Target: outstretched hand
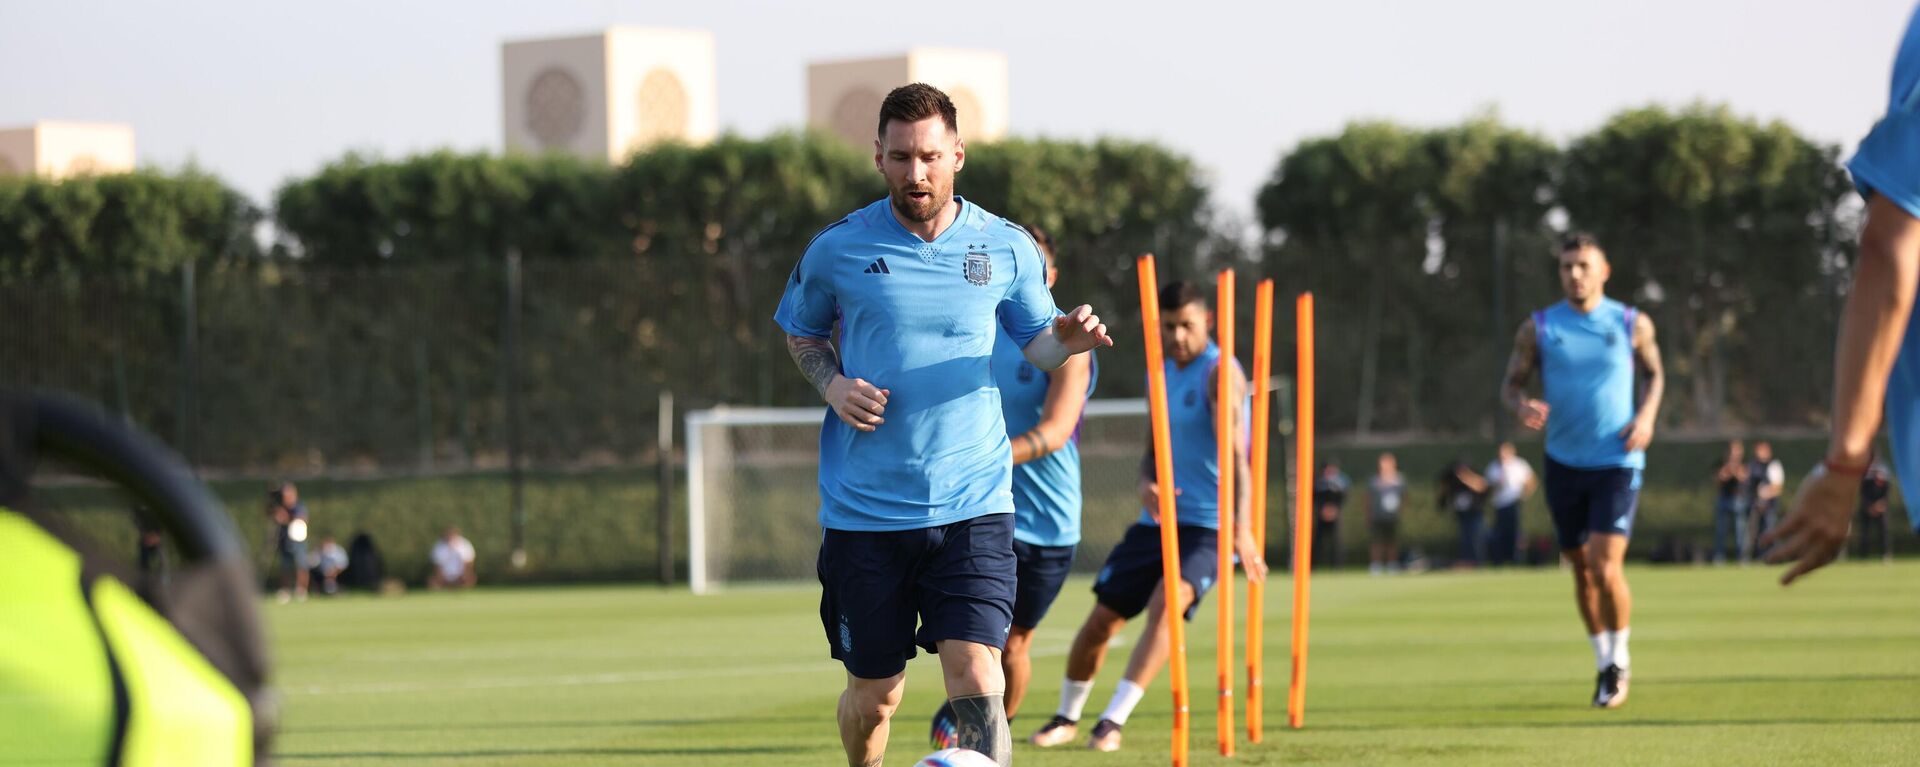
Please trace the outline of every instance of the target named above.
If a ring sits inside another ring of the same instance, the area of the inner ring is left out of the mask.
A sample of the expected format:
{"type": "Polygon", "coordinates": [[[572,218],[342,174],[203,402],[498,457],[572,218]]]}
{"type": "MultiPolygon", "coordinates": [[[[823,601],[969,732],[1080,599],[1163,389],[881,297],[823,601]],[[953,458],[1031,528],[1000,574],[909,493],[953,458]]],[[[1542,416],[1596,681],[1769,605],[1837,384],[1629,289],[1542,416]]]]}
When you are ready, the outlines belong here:
{"type": "Polygon", "coordinates": [[[1235,551],[1249,582],[1258,583],[1264,581],[1269,569],[1263,555],[1256,543],[1251,532],[1243,529],[1238,532],[1235,539],[1235,551]]]}
{"type": "Polygon", "coordinates": [[[1853,513],[1858,501],[1860,481],[1857,477],[1830,473],[1818,466],[1802,484],[1789,514],[1778,526],[1761,537],[1760,542],[1763,547],[1772,547],[1765,560],[1770,564],[1795,563],[1781,578],[1782,585],[1789,585],[1802,576],[1833,561],[1848,539],[1853,513]]]}
{"type": "Polygon", "coordinates": [[[1054,320],[1054,336],[1067,349],[1069,354],[1076,354],[1102,347],[1112,347],[1115,341],[1107,334],[1107,327],[1093,311],[1089,305],[1083,304],[1054,320]]]}

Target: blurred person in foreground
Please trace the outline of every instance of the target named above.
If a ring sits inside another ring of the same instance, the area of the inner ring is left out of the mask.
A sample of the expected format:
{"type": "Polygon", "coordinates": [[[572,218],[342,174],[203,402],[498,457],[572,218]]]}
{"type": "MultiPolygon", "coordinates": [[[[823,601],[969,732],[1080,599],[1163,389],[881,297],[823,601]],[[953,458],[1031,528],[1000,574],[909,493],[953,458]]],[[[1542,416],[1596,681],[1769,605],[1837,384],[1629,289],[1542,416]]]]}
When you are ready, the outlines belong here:
{"type": "Polygon", "coordinates": [[[1844,305],[1836,345],[1830,439],[1823,461],[1801,485],[1792,508],[1780,525],[1763,537],[1769,563],[1792,563],[1779,581],[1787,585],[1834,560],[1846,543],[1864,477],[1874,462],[1873,441],[1883,414],[1890,432],[1891,464],[1906,496],[1909,521],[1920,531],[1912,490],[1920,479],[1920,369],[1920,334],[1910,327],[1920,270],[1920,9],[1910,19],[1894,62],[1889,109],[1863,140],[1847,167],[1866,202],[1866,221],[1861,233],[1853,280],[1844,305]]]}
{"type": "Polygon", "coordinates": [[[1606,254],[1592,235],[1576,234],[1565,239],[1558,260],[1565,300],[1534,313],[1519,329],[1501,395],[1527,429],[1546,429],[1544,485],[1560,548],[1574,575],[1576,605],[1594,650],[1597,670],[1593,707],[1618,708],[1628,697],[1631,595],[1623,567],[1637,505],[1646,448],[1653,436],[1664,388],[1664,373],[1651,318],[1603,294],[1611,270],[1606,254]],[[1533,399],[1526,391],[1537,370],[1542,383],[1542,399],[1533,399]]]}

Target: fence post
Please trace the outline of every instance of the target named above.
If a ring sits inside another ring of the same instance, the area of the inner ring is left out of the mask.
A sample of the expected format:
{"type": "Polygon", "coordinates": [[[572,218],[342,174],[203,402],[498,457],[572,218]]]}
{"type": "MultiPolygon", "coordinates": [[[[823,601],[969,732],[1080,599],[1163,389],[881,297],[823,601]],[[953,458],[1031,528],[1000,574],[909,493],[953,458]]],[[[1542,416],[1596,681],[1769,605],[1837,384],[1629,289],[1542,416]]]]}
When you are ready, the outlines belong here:
{"type": "Polygon", "coordinates": [[[181,273],[181,334],[179,340],[179,386],[175,420],[174,447],[189,465],[193,465],[192,432],[194,417],[194,403],[196,398],[197,312],[195,265],[189,260],[184,263],[181,273]]]}
{"type": "Polygon", "coordinates": [[[419,468],[423,471],[431,471],[433,467],[433,435],[429,395],[429,366],[427,345],[424,338],[416,336],[414,346],[414,362],[416,377],[416,414],[419,442],[419,468]]]}
{"type": "Polygon", "coordinates": [[[661,585],[672,585],[674,577],[674,561],[672,500],[674,489],[673,450],[673,420],[674,398],[670,389],[659,393],[657,453],[658,457],[657,498],[657,529],[658,577],[661,585]]]}
{"type": "Polygon", "coordinates": [[[504,266],[506,270],[505,374],[507,415],[507,439],[510,492],[511,546],[510,562],[516,570],[525,567],[525,514],[523,494],[522,457],[522,427],[523,409],[521,400],[520,357],[519,353],[522,309],[522,280],[521,257],[517,249],[509,249],[504,266]]]}

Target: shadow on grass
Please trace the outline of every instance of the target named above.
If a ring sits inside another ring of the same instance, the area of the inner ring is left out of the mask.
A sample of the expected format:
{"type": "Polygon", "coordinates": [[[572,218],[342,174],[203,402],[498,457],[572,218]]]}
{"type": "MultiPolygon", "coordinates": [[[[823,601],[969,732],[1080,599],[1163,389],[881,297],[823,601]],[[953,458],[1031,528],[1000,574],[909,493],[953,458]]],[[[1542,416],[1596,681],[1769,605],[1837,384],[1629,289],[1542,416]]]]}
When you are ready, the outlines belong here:
{"type": "MultiPolygon", "coordinates": [[[[438,722],[394,722],[351,725],[290,726],[277,729],[279,735],[295,734],[393,732],[462,730],[521,730],[630,727],[638,728],[655,727],[681,727],[727,725],[736,725],[747,719],[717,717],[704,719],[636,719],[612,720],[534,721],[497,721],[452,723],[438,722]]],[[[820,717],[768,717],[757,716],[749,718],[753,724],[824,722],[823,726],[830,726],[833,720],[820,717]]]]}
{"type": "Polygon", "coordinates": [[[318,760],[333,762],[349,759],[527,757],[581,756],[588,757],[623,756],[704,756],[760,754],[797,754],[809,752],[814,749],[795,747],[756,746],[728,746],[705,748],[576,748],[467,750],[445,751],[392,751],[324,752],[277,754],[274,759],[284,762],[318,760]]]}
{"type": "Polygon", "coordinates": [[[1920,724],[1920,717],[1881,717],[1870,718],[1821,719],[1815,718],[1689,719],[1658,719],[1611,721],[1604,720],[1537,722],[1450,722],[1438,723],[1318,725],[1307,729],[1332,732],[1382,732],[1424,730],[1523,729],[1575,729],[1598,728],[1616,729],[1807,725],[1899,725],[1920,724]]]}

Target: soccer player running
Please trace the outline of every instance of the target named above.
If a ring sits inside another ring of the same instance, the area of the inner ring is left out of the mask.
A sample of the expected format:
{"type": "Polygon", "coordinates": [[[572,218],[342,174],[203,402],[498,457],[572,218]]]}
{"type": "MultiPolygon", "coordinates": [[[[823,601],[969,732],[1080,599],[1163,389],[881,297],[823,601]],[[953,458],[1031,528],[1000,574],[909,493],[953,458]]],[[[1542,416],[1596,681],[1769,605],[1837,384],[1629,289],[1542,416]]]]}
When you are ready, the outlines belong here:
{"type": "Polygon", "coordinates": [[[1545,491],[1560,547],[1574,574],[1576,605],[1590,637],[1598,670],[1592,706],[1616,709],[1628,696],[1630,593],[1623,567],[1640,488],[1645,448],[1651,440],[1664,386],[1664,373],[1652,321],[1642,313],[1604,296],[1603,289],[1611,270],[1605,254],[1591,235],[1577,234],[1566,239],[1558,259],[1565,300],[1535,313],[1520,326],[1500,395],[1527,429],[1546,429],[1545,491]],[[1543,400],[1530,397],[1527,388],[1536,370],[1542,379],[1543,400]],[[1638,393],[1636,377],[1645,381],[1638,393]]]}
{"type": "MultiPolygon", "coordinates": [[[[1192,283],[1175,282],[1159,292],[1167,384],[1167,406],[1171,428],[1182,577],[1179,612],[1190,621],[1201,598],[1213,584],[1217,563],[1219,465],[1214,422],[1218,375],[1228,375],[1235,394],[1228,403],[1237,434],[1247,435],[1246,376],[1237,364],[1222,365],[1227,356],[1209,338],[1214,319],[1203,293],[1192,283]]],[[[1037,746],[1052,747],[1077,738],[1077,725],[1110,642],[1131,618],[1147,611],[1146,627],[1129,660],[1125,675],[1086,742],[1089,748],[1108,752],[1120,749],[1122,727],[1145,693],[1146,687],[1170,658],[1170,641],[1166,626],[1158,511],[1158,497],[1151,446],[1142,460],[1139,490],[1144,512],[1109,555],[1093,587],[1097,601],[1072,643],[1056,716],[1028,739],[1037,746]]],[[[1253,582],[1263,579],[1267,568],[1251,534],[1251,472],[1243,440],[1236,438],[1235,550],[1253,582]]]]}
{"type": "Polygon", "coordinates": [[[1889,110],[1862,141],[1848,168],[1859,191],[1866,198],[1867,218],[1861,234],[1854,277],[1843,309],[1836,350],[1830,442],[1822,465],[1802,484],[1791,512],[1763,539],[1769,563],[1795,563],[1780,579],[1785,585],[1832,561],[1846,543],[1863,476],[1873,464],[1872,444],[1883,410],[1890,432],[1893,467],[1908,500],[1909,518],[1920,531],[1920,515],[1912,511],[1920,499],[1920,454],[1914,445],[1920,438],[1920,334],[1910,326],[1920,272],[1920,10],[1916,10],[1906,30],[1894,64],[1889,110]]]}
{"type": "Polygon", "coordinates": [[[953,102],[940,90],[918,83],[892,90],[881,105],[874,160],[888,184],[889,196],[854,212],[816,235],[793,272],[775,316],[797,365],[831,408],[821,432],[819,485],[823,534],[817,569],[823,587],[821,618],[832,654],[848,671],[836,718],[850,766],[881,765],[893,715],[904,692],[906,663],[920,647],[939,655],[961,747],[985,753],[1003,766],[1012,762],[1000,657],[1013,617],[1015,571],[1011,451],[989,363],[1000,329],[1039,370],[1058,370],[1072,355],[1112,344],[1105,327],[1085,304],[1062,316],[1051,300],[1038,247],[1024,230],[953,194],[953,181],[966,160],[953,102]]]}

